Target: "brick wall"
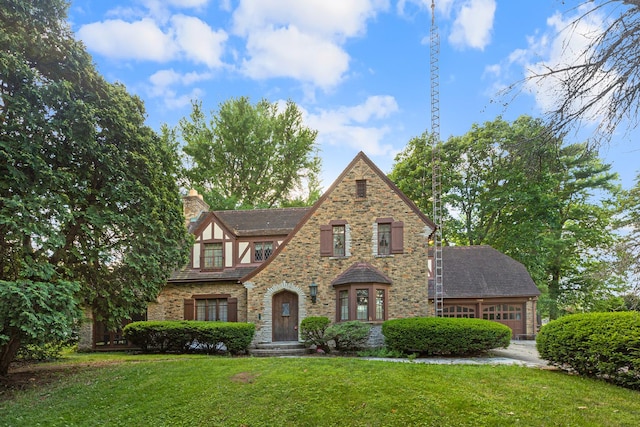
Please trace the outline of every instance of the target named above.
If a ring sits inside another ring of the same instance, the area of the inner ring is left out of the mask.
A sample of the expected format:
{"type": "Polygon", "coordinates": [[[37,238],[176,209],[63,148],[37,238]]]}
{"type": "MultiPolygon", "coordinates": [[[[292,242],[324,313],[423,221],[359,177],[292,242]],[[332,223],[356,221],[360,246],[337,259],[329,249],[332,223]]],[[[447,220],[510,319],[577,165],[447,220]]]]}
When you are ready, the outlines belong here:
{"type": "MultiPolygon", "coordinates": [[[[430,229],[404,200],[363,160],[359,158],[345,174],[343,180],[335,184],[325,196],[325,200],[277,256],[260,272],[252,278],[247,300],[248,320],[257,324],[259,339],[270,341],[271,320],[269,302],[273,287],[284,282],[299,290],[300,305],[306,316],[326,316],[333,322],[336,316],[336,294],[330,283],[355,262],[366,262],[376,267],[393,281],[388,292],[387,309],[388,319],[428,315],[426,244],[430,229]],[[404,253],[387,256],[376,256],[372,247],[374,225],[376,218],[392,217],[394,221],[404,221],[404,253]],[[339,219],[348,221],[350,233],[350,256],[343,258],[320,257],[320,226],[339,219]],[[356,180],[367,180],[367,198],[355,199],[356,180]],[[312,280],[318,284],[317,304],[312,304],[308,295],[308,287],[312,280]]],[[[299,321],[304,318],[301,310],[299,321]]]]}

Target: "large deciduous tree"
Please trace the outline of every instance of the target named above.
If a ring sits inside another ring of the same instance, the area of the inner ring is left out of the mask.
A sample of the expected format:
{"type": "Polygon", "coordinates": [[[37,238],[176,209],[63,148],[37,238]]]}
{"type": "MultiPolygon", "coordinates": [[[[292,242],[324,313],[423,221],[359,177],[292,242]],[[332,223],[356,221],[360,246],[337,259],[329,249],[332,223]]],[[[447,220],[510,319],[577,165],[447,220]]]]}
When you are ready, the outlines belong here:
{"type": "MultiPolygon", "coordinates": [[[[562,294],[576,292],[576,287],[585,292],[596,287],[610,289],[612,276],[590,274],[596,264],[601,270],[605,264],[599,255],[613,247],[615,240],[611,225],[615,205],[606,201],[606,197],[613,197],[618,188],[613,184],[617,176],[610,172],[610,166],[602,163],[595,152],[588,150],[584,144],[563,145],[562,139],[553,137],[541,120],[523,116],[512,123],[500,119],[473,127],[466,135],[451,138],[440,145],[442,178],[442,202],[446,212],[443,231],[445,242],[468,245],[488,244],[522,262],[548,298],[543,305],[553,319],[558,315],[558,302],[569,301],[562,294]],[[597,190],[602,201],[596,201],[591,197],[597,190]]],[[[432,160],[425,135],[412,140],[405,151],[398,156],[390,176],[407,195],[428,211],[431,205],[429,175],[432,160]]]]}
{"type": "Polygon", "coordinates": [[[199,102],[193,102],[190,117],[181,119],[176,129],[164,129],[169,138],[181,140],[188,166],[185,174],[189,185],[202,191],[206,200],[213,209],[226,209],[281,206],[293,204],[304,192],[307,204],[313,203],[319,196],[318,178],[320,163],[315,142],[317,132],[304,126],[301,112],[292,100],[280,105],[263,100],[254,105],[245,97],[224,101],[217,112],[212,112],[212,117],[208,121],[199,102]]]}
{"type": "Polygon", "coordinates": [[[188,239],[184,225],[176,179],[180,165],[177,148],[158,136],[146,125],[144,107],[139,99],[128,94],[123,86],[107,83],[98,73],[81,43],[76,41],[66,21],[67,2],[60,0],[5,0],[0,8],[0,374],[5,374],[20,346],[68,337],[73,324],[81,318],[78,307],[83,306],[92,310],[95,319],[114,325],[145,309],[147,302],[154,299],[171,271],[185,262],[188,239]]]}

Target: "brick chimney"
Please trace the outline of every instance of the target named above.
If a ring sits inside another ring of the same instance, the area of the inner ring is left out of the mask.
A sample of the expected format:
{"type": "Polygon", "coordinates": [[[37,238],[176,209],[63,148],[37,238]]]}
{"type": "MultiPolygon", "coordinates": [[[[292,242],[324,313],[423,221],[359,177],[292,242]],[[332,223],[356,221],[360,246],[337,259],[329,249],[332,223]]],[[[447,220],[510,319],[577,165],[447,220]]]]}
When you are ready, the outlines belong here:
{"type": "Polygon", "coordinates": [[[209,205],[203,200],[203,196],[199,194],[195,189],[191,189],[188,195],[183,197],[183,211],[185,219],[185,224],[188,228],[190,223],[196,221],[200,214],[209,210],[209,205]]]}

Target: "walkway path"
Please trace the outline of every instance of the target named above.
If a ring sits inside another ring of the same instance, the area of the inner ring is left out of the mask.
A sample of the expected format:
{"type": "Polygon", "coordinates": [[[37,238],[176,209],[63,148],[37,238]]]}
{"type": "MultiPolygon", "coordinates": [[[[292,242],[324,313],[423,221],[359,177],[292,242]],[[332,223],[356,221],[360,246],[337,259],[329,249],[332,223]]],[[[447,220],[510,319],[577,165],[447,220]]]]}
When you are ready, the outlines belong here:
{"type": "Polygon", "coordinates": [[[487,355],[476,357],[431,357],[411,359],[401,358],[396,359],[388,358],[366,358],[370,360],[392,361],[410,363],[445,364],[470,364],[474,365],[485,364],[490,364],[497,365],[501,364],[516,365],[532,367],[545,367],[549,366],[546,360],[540,358],[535,345],[535,341],[512,341],[507,349],[494,349],[489,351],[487,355]]]}

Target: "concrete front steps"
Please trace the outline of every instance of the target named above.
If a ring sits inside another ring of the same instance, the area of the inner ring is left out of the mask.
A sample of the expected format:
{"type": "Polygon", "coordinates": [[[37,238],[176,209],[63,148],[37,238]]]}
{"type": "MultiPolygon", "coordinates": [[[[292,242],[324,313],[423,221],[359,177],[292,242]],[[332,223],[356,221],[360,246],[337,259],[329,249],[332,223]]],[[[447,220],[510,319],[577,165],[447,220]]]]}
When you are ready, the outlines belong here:
{"type": "Polygon", "coordinates": [[[249,348],[249,355],[257,357],[271,357],[294,356],[303,356],[309,353],[308,352],[304,344],[297,341],[291,341],[287,342],[283,342],[261,343],[257,344],[255,348],[249,348]]]}

